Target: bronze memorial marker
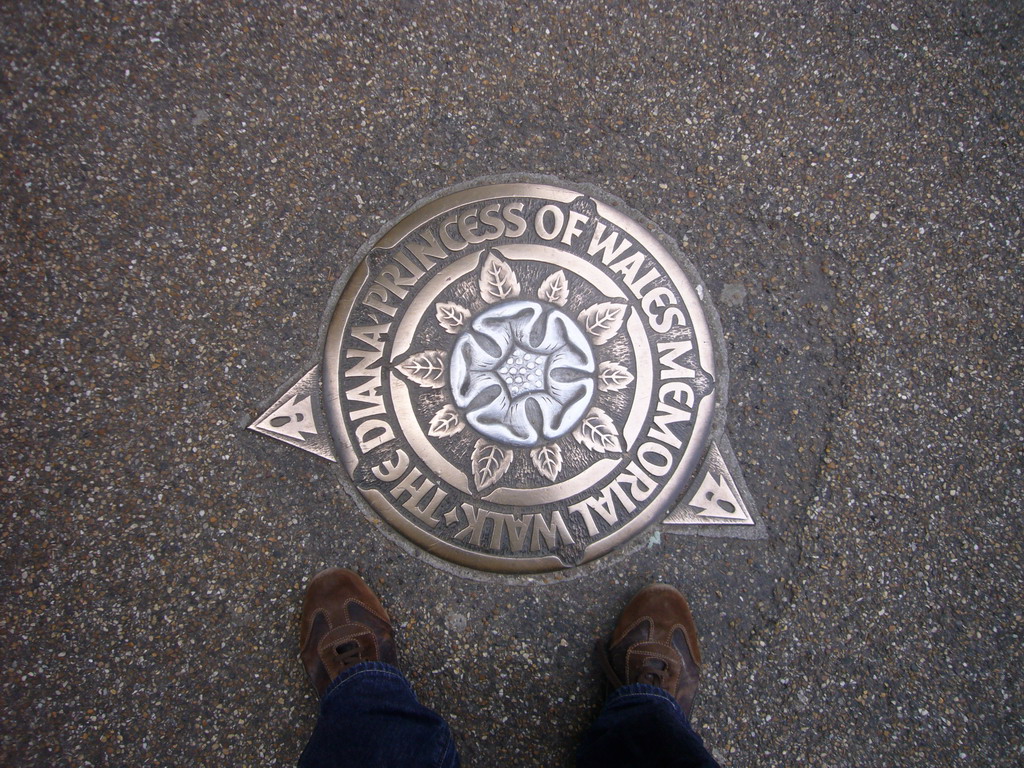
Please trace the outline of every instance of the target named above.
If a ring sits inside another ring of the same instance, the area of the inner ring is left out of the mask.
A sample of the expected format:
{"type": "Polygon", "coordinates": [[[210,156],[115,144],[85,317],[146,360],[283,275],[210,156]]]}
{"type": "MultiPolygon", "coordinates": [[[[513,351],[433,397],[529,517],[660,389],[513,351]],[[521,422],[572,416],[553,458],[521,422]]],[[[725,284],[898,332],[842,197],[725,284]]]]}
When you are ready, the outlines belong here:
{"type": "Polygon", "coordinates": [[[718,321],[697,273],[671,240],[601,191],[545,178],[504,177],[467,184],[420,203],[361,250],[355,266],[332,296],[319,361],[251,425],[252,429],[341,464],[359,494],[400,535],[432,555],[468,568],[499,573],[536,573],[573,567],[603,556],[659,521],[667,531],[763,536],[724,432],[725,362],[718,321]]]}

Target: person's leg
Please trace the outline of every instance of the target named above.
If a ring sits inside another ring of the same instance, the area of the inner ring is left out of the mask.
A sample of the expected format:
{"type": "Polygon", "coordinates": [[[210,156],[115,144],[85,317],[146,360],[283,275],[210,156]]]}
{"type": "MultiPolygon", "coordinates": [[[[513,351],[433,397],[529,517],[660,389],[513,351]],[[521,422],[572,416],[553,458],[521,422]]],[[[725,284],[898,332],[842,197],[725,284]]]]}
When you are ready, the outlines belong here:
{"type": "Polygon", "coordinates": [[[700,655],[695,626],[686,600],[677,590],[666,585],[652,585],[639,592],[625,608],[608,642],[599,645],[598,655],[607,678],[614,689],[607,699],[599,716],[587,733],[577,752],[577,768],[630,767],[717,768],[717,764],[689,723],[689,715],[696,694],[700,671],[700,655]]]}
{"type": "Polygon", "coordinates": [[[300,626],[300,658],[321,701],[319,720],[299,762],[300,768],[360,768],[398,766],[417,768],[457,768],[459,762],[450,730],[442,718],[419,703],[407,681],[398,669],[393,630],[388,615],[376,596],[356,574],[343,569],[331,569],[318,574],[307,587],[300,626]]]}

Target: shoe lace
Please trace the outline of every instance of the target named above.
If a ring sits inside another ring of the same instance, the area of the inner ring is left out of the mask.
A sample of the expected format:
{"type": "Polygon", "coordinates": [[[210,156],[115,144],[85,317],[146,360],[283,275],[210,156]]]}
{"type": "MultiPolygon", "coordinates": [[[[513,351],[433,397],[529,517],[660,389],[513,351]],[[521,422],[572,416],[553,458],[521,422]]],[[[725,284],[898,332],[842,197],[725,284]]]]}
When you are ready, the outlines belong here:
{"type": "Polygon", "coordinates": [[[337,656],[337,660],[343,669],[354,665],[362,661],[361,648],[358,642],[354,641],[348,641],[335,647],[335,652],[337,656]]]}
{"type": "Polygon", "coordinates": [[[637,682],[652,685],[658,687],[665,687],[669,671],[667,663],[661,659],[649,658],[645,660],[637,678],[637,682]]]}

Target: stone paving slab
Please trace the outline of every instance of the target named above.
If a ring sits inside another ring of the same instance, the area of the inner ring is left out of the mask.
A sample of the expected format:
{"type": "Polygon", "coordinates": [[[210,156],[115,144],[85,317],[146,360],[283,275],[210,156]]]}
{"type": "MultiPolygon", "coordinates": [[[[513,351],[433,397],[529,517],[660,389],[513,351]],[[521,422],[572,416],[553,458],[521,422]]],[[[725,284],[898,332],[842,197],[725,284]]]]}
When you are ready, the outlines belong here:
{"type": "Polygon", "coordinates": [[[4,346],[2,571],[0,761],[12,765],[293,765],[316,715],[313,697],[294,658],[301,586],[320,567],[343,564],[361,571],[398,621],[401,660],[422,699],[450,717],[467,765],[563,765],[601,699],[590,651],[632,592],[653,579],[675,583],[691,597],[707,664],[695,714],[698,727],[723,765],[1018,765],[1022,759],[1021,620],[1021,11],[1009,3],[281,3],[175,2],[160,4],[7,4],[1,10],[0,252],[4,346]],[[330,290],[363,243],[387,220],[432,191],[490,173],[544,173],[606,189],[667,231],[700,270],[720,312],[730,360],[729,435],[770,537],[762,541],[675,536],[657,528],[613,561],[549,583],[479,581],[449,574],[399,548],[353,507],[332,465],[245,430],[279,385],[308,362],[330,290]]]}

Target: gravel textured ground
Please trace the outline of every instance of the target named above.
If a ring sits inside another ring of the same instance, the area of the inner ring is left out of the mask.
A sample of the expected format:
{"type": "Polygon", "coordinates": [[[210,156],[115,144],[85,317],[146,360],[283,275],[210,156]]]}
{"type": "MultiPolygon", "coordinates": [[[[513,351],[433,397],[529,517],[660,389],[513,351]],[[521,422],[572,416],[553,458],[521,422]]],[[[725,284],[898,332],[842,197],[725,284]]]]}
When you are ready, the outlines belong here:
{"type": "Polygon", "coordinates": [[[0,530],[0,762],[9,765],[292,765],[315,719],[315,701],[295,660],[297,613],[304,580],[327,564],[358,568],[399,622],[402,663],[423,700],[450,717],[467,765],[563,765],[601,698],[589,650],[634,590],[651,580],[673,581],[691,596],[707,660],[696,723],[723,766],[846,765],[1020,765],[1024,758],[1022,667],[1022,244],[1024,16],[1016,3],[525,3],[386,2],[5,3],[0,10],[0,253],[4,355],[0,437],[5,445],[0,530]],[[552,584],[506,584],[457,578],[403,552],[353,508],[332,465],[243,429],[278,386],[315,356],[316,332],[332,286],[370,233],[433,189],[508,170],[542,173],[594,184],[621,198],[673,236],[701,271],[721,314],[730,356],[729,433],[770,534],[764,542],[677,536],[657,529],[627,557],[552,584]]]}

